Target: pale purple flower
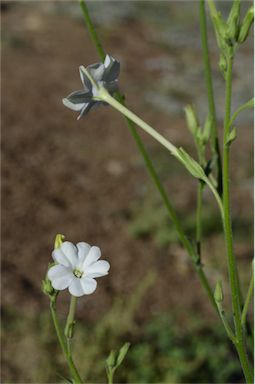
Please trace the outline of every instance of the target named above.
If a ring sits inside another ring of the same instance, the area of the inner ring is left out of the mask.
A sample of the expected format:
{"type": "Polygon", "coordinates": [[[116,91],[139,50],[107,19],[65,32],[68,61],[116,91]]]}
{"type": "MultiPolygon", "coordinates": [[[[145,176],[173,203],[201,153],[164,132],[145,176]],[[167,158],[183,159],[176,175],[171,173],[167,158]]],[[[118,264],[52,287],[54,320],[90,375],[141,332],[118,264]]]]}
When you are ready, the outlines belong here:
{"type": "Polygon", "coordinates": [[[104,63],[98,63],[90,65],[85,69],[84,66],[80,66],[79,68],[81,80],[83,84],[84,89],[73,92],[66,97],[62,100],[64,105],[70,109],[76,111],[80,112],[78,119],[88,113],[91,108],[100,105],[108,105],[104,102],[96,99],[99,87],[104,87],[112,95],[118,88],[118,78],[120,71],[120,63],[115,59],[112,56],[106,55],[104,63]],[[93,80],[93,83],[86,73],[87,71],[93,80]]]}
{"type": "Polygon", "coordinates": [[[80,242],[75,245],[72,242],[64,241],[61,246],[52,252],[52,257],[57,264],[51,267],[48,271],[48,277],[54,289],[61,290],[68,288],[71,295],[78,297],[91,294],[96,290],[97,284],[96,278],[107,275],[111,264],[104,260],[97,260],[100,258],[101,254],[100,248],[96,246],[91,246],[84,242],[80,242]]]}

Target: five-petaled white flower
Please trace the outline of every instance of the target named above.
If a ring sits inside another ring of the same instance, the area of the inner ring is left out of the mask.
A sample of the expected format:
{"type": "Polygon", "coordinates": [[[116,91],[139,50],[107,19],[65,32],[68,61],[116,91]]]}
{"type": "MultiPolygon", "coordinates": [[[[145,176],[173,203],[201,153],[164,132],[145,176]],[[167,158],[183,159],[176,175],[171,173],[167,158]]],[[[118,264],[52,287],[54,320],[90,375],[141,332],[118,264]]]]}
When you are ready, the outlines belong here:
{"type": "Polygon", "coordinates": [[[85,295],[91,294],[95,291],[97,284],[95,278],[107,275],[110,267],[110,265],[107,261],[103,260],[98,261],[101,255],[100,247],[92,246],[84,242],[80,242],[75,245],[72,242],[64,241],[61,246],[52,252],[52,257],[57,264],[51,267],[48,272],[48,277],[50,280],[54,289],[61,290],[68,288],[71,295],[78,297],[85,295]]]}
{"type": "Polygon", "coordinates": [[[104,102],[97,99],[98,93],[98,88],[103,87],[112,95],[118,88],[118,77],[120,73],[120,63],[110,55],[106,55],[104,63],[96,63],[84,68],[84,66],[80,66],[79,68],[81,80],[83,84],[84,89],[73,92],[66,97],[62,100],[64,105],[70,109],[76,111],[80,111],[79,119],[83,116],[88,113],[91,108],[100,105],[109,105],[104,102]]]}

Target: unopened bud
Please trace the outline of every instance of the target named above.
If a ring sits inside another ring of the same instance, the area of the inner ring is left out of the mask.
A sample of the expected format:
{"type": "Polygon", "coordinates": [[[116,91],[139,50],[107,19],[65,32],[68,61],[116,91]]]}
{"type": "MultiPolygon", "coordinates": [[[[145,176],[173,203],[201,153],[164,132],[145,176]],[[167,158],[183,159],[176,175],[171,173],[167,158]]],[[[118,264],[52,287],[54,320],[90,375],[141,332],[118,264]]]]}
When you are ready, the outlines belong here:
{"type": "Polygon", "coordinates": [[[42,279],[42,292],[46,295],[52,297],[56,292],[54,288],[52,286],[51,282],[48,278],[47,276],[43,281],[42,279]]]}
{"type": "Polygon", "coordinates": [[[233,40],[236,41],[238,36],[239,29],[240,11],[240,0],[234,0],[233,5],[230,12],[227,22],[228,37],[233,40]]]}
{"type": "Polygon", "coordinates": [[[254,8],[253,6],[249,8],[241,24],[238,40],[239,43],[243,43],[246,39],[248,37],[249,31],[253,23],[254,19],[254,8]]]}
{"type": "Polygon", "coordinates": [[[214,292],[214,296],[215,300],[217,303],[221,303],[223,300],[224,299],[222,287],[222,282],[220,281],[218,281],[216,285],[215,291],[214,292]]]}
{"type": "Polygon", "coordinates": [[[57,234],[55,238],[54,247],[54,249],[60,248],[61,244],[62,246],[63,241],[65,238],[65,236],[61,234],[57,234]]]}
{"type": "Polygon", "coordinates": [[[194,110],[192,106],[191,105],[187,105],[184,109],[186,118],[186,120],[188,128],[194,137],[195,136],[196,136],[197,131],[199,126],[198,119],[194,110]]]}

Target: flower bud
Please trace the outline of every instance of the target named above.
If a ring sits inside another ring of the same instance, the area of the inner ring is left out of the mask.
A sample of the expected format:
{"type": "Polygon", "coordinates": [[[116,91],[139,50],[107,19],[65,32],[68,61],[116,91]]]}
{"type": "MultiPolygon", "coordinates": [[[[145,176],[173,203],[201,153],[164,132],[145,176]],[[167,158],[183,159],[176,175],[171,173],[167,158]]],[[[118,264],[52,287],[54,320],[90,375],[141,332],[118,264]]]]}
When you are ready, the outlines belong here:
{"type": "Polygon", "coordinates": [[[192,106],[191,105],[187,105],[184,109],[186,117],[186,120],[188,128],[194,137],[195,136],[196,136],[197,131],[199,126],[198,119],[194,110],[192,106]]]}
{"type": "Polygon", "coordinates": [[[50,297],[53,297],[51,296],[55,295],[56,291],[55,290],[52,286],[51,282],[47,277],[43,280],[42,281],[42,292],[46,295],[50,297]]]}
{"type": "Polygon", "coordinates": [[[254,10],[253,6],[249,8],[241,24],[238,40],[239,43],[243,43],[246,39],[248,37],[249,31],[253,23],[254,19],[254,10]]]}
{"type": "Polygon", "coordinates": [[[224,299],[222,287],[222,282],[220,281],[218,281],[216,285],[216,287],[214,293],[214,297],[216,302],[220,304],[223,300],[224,299]]]}
{"type": "Polygon", "coordinates": [[[205,145],[208,141],[209,140],[212,128],[212,118],[209,116],[208,116],[205,122],[203,132],[203,142],[205,145]]]}
{"type": "Polygon", "coordinates": [[[54,247],[54,249],[60,248],[62,244],[64,239],[65,239],[65,236],[61,234],[57,234],[55,238],[54,247]]]}
{"type": "Polygon", "coordinates": [[[240,0],[234,0],[233,5],[230,12],[227,22],[227,26],[228,36],[229,38],[234,40],[235,42],[237,39],[239,30],[240,10],[240,0]]]}

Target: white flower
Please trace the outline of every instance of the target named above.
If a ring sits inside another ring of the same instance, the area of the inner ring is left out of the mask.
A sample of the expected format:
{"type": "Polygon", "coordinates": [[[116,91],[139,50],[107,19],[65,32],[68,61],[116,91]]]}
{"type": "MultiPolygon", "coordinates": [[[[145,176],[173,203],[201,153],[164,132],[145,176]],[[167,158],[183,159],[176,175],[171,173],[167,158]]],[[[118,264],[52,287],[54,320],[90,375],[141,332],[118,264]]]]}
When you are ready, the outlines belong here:
{"type": "Polygon", "coordinates": [[[118,77],[120,73],[120,63],[116,59],[109,55],[106,55],[104,63],[97,63],[90,65],[85,69],[83,65],[79,67],[80,75],[81,79],[84,89],[72,92],[72,93],[62,100],[64,105],[68,108],[72,110],[81,112],[78,119],[87,114],[91,108],[96,106],[103,105],[108,105],[105,102],[95,99],[98,95],[98,87],[104,87],[112,95],[118,88],[118,77]],[[88,73],[94,79],[94,85],[91,81],[91,78],[88,77],[88,73]],[[97,85],[95,88],[95,84],[97,85]]]}
{"type": "Polygon", "coordinates": [[[95,291],[97,284],[95,278],[107,275],[110,267],[110,265],[107,261],[103,260],[98,261],[101,255],[100,247],[92,246],[84,242],[80,242],[75,245],[72,242],[64,241],[60,247],[52,252],[52,257],[57,264],[50,268],[48,272],[48,277],[50,280],[54,289],[61,290],[68,288],[71,295],[78,297],[85,295],[91,294],[95,291]]]}

